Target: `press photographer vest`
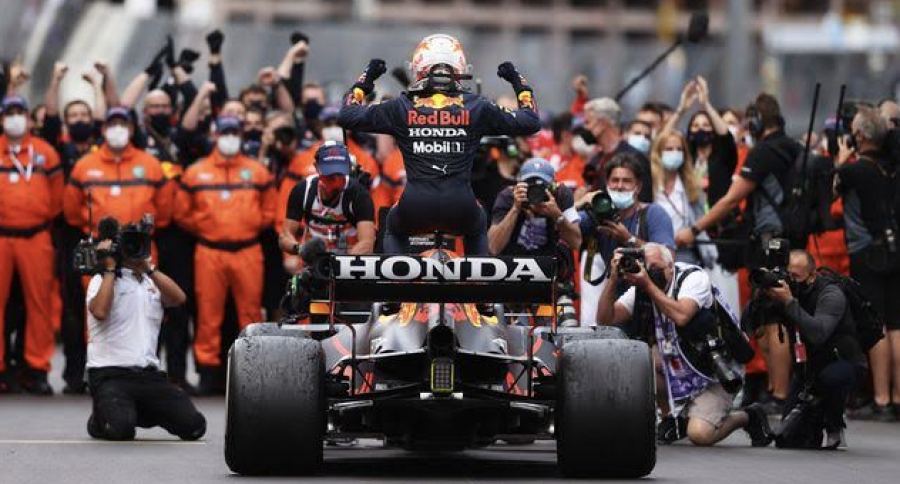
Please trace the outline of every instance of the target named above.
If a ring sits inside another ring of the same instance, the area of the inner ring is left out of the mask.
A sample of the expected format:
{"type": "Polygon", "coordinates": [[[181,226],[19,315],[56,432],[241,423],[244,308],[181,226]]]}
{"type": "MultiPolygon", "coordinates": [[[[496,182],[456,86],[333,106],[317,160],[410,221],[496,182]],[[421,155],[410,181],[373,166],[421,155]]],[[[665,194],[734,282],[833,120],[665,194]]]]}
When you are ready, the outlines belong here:
{"type": "Polygon", "coordinates": [[[317,236],[325,241],[327,249],[338,254],[346,254],[349,248],[358,242],[358,236],[356,230],[357,221],[351,205],[351,190],[361,189],[351,178],[340,196],[340,200],[333,207],[325,204],[320,200],[318,189],[318,175],[308,176],[303,202],[303,216],[306,223],[306,228],[304,232],[303,242],[317,236]]]}

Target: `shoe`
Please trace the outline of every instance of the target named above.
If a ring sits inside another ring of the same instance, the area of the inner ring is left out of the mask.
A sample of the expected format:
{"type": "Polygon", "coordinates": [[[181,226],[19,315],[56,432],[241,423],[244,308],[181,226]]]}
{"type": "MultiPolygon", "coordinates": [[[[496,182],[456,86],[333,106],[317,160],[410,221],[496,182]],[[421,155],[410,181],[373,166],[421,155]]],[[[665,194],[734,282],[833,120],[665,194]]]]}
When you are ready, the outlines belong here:
{"type": "Polygon", "coordinates": [[[55,392],[48,382],[46,372],[29,369],[25,369],[20,376],[19,384],[24,391],[31,394],[43,396],[52,396],[55,392]]]}
{"type": "Polygon", "coordinates": [[[327,437],[325,441],[326,446],[335,447],[350,447],[358,445],[358,440],[353,438],[347,437],[327,437]]]}
{"type": "Polygon", "coordinates": [[[745,430],[750,438],[753,447],[766,447],[774,440],[774,436],[769,425],[768,416],[761,404],[752,404],[743,409],[748,414],[749,420],[745,430]]]}
{"type": "Polygon", "coordinates": [[[101,431],[100,425],[96,423],[96,422],[92,414],[87,423],[87,431],[89,435],[93,438],[98,439],[102,439],[103,437],[101,431]]]}
{"type": "Polygon", "coordinates": [[[892,422],[897,420],[897,415],[892,405],[878,405],[874,402],[869,405],[861,407],[857,409],[848,411],[847,414],[848,418],[855,420],[860,420],[882,422],[892,422]]]}
{"type": "Polygon", "coordinates": [[[11,394],[20,393],[21,389],[16,381],[9,372],[0,372],[0,394],[11,394]]]}
{"type": "Polygon", "coordinates": [[[668,445],[676,442],[686,437],[687,423],[687,419],[680,417],[670,416],[663,417],[657,427],[657,442],[661,445],[668,445]]]}
{"type": "Polygon", "coordinates": [[[777,398],[773,396],[767,396],[758,403],[767,416],[768,415],[783,416],[784,412],[785,400],[777,398]]]}
{"type": "Polygon", "coordinates": [[[66,395],[83,395],[87,393],[87,386],[85,382],[81,381],[68,381],[63,388],[62,393],[66,395]]]}
{"type": "Polygon", "coordinates": [[[832,450],[849,448],[847,442],[844,429],[843,428],[835,430],[826,430],[826,440],[823,448],[832,450]]]}

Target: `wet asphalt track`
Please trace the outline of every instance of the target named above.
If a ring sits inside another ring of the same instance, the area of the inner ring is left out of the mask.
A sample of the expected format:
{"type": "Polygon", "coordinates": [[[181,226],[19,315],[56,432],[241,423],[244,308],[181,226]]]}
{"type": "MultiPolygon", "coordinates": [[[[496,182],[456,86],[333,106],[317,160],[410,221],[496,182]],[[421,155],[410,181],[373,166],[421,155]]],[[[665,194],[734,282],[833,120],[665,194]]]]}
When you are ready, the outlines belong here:
{"type": "MultiPolygon", "coordinates": [[[[244,478],[230,474],[223,460],[224,402],[221,398],[198,398],[197,404],[208,418],[210,429],[203,442],[181,443],[159,429],[139,430],[137,442],[130,443],[105,443],[91,440],[86,434],[85,424],[90,408],[90,398],[58,395],[49,399],[18,395],[0,397],[0,484],[39,483],[90,484],[299,482],[314,481],[340,483],[375,482],[539,482],[560,479],[555,467],[555,447],[551,441],[518,447],[500,445],[483,450],[447,454],[414,454],[403,451],[382,449],[378,440],[364,441],[357,447],[327,449],[325,474],[312,478],[244,478]]],[[[750,448],[743,433],[734,434],[723,445],[705,449],[679,445],[660,448],[657,466],[650,478],[655,483],[774,483],[857,484],[897,482],[900,477],[900,423],[882,424],[856,422],[849,429],[850,450],[834,452],[808,451],[786,451],[750,448]]]]}

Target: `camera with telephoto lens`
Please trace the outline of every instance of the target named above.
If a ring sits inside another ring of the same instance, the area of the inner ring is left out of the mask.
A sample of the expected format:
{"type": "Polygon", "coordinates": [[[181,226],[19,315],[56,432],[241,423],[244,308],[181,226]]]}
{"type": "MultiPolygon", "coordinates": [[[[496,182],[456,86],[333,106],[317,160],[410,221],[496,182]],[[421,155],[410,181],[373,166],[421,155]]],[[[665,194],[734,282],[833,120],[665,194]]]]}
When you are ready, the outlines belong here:
{"type": "Polygon", "coordinates": [[[751,270],[749,277],[749,281],[752,287],[756,289],[765,289],[779,287],[783,281],[790,281],[787,269],[789,263],[790,251],[790,244],[788,240],[784,239],[770,239],[766,247],[766,255],[763,267],[751,270]]]}
{"type": "Polygon", "coordinates": [[[617,250],[617,253],[621,254],[621,258],[619,259],[618,268],[620,274],[628,273],[631,274],[636,274],[641,272],[641,266],[644,260],[644,254],[643,249],[635,248],[623,248],[617,250]]]}
{"type": "Polygon", "coordinates": [[[309,314],[309,306],[313,298],[322,298],[327,297],[329,279],[332,273],[333,254],[329,251],[323,239],[319,237],[313,237],[302,244],[299,249],[298,254],[303,262],[304,267],[300,274],[294,275],[288,282],[286,291],[281,302],[281,307],[286,314],[304,317],[309,314]]]}
{"type": "Polygon", "coordinates": [[[693,343],[694,348],[700,356],[702,361],[706,363],[707,368],[728,393],[733,394],[739,391],[743,383],[743,378],[739,372],[734,369],[733,364],[733,359],[724,340],[712,334],[708,334],[705,341],[698,341],[693,343]]]}
{"type": "Polygon", "coordinates": [[[609,194],[604,191],[600,191],[592,198],[591,202],[582,206],[595,226],[600,226],[608,222],[618,223],[620,219],[620,215],[618,210],[613,203],[609,194]]]}
{"type": "Polygon", "coordinates": [[[102,268],[99,264],[106,258],[113,257],[119,265],[124,260],[143,260],[150,256],[152,243],[151,236],[154,226],[154,217],[146,212],[138,223],[131,223],[121,226],[114,217],[106,217],[98,223],[98,237],[94,239],[86,239],[79,242],[74,252],[73,263],[75,271],[83,275],[97,274],[102,268]],[[98,249],[99,242],[110,239],[112,243],[108,249],[98,249]]]}

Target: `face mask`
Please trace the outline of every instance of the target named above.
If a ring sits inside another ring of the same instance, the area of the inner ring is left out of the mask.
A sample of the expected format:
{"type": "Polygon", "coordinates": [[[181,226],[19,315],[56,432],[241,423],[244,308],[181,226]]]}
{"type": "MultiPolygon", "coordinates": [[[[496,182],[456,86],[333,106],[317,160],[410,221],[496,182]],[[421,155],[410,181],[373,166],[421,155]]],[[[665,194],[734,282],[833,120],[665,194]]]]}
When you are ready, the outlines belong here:
{"type": "Polygon", "coordinates": [[[265,103],[260,101],[255,101],[250,103],[247,107],[250,108],[260,111],[264,111],[263,112],[267,111],[267,107],[265,103]]]}
{"type": "Polygon", "coordinates": [[[77,143],[82,143],[88,141],[91,137],[93,133],[93,125],[87,122],[79,121],[67,126],[67,128],[70,138],[77,143]]]}
{"type": "Polygon", "coordinates": [[[231,157],[235,155],[240,151],[241,143],[241,138],[236,135],[229,134],[227,135],[221,135],[218,139],[217,144],[217,148],[221,155],[227,157],[231,157]]]}
{"type": "Polygon", "coordinates": [[[647,137],[638,134],[634,134],[627,138],[627,142],[630,146],[644,154],[648,154],[650,149],[650,141],[647,137]]]}
{"type": "Polygon", "coordinates": [[[262,131],[257,129],[252,129],[254,130],[247,130],[244,135],[247,141],[260,142],[262,137],[262,131]]]}
{"type": "Polygon", "coordinates": [[[661,157],[661,161],[664,168],[668,171],[673,172],[678,170],[683,164],[684,160],[684,156],[683,152],[679,151],[663,151],[661,157]]]}
{"type": "Polygon", "coordinates": [[[729,124],[728,129],[734,139],[736,140],[738,139],[739,127],[734,125],[730,125],[729,124]]]}
{"type": "Polygon", "coordinates": [[[666,279],[665,270],[661,268],[651,268],[647,270],[648,276],[655,286],[660,289],[664,291],[668,281],[666,279]]]}
{"type": "Polygon", "coordinates": [[[631,207],[634,203],[634,191],[622,191],[608,190],[608,193],[613,203],[617,209],[621,210],[625,210],[631,207]]]}
{"type": "Polygon", "coordinates": [[[156,134],[164,136],[168,136],[171,127],[170,116],[165,114],[157,114],[150,116],[149,121],[151,127],[156,134]]]}
{"type": "Polygon", "coordinates": [[[340,143],[344,143],[344,134],[343,129],[339,126],[330,126],[322,128],[322,137],[323,141],[334,141],[340,143]]]}
{"type": "Polygon", "coordinates": [[[323,105],[319,104],[316,100],[311,100],[303,104],[302,111],[304,120],[309,124],[312,120],[316,120],[323,109],[323,105]]]}
{"type": "Polygon", "coordinates": [[[108,145],[114,149],[121,149],[128,145],[129,139],[129,130],[124,126],[111,126],[105,130],[105,138],[108,145]]]}
{"type": "Polygon", "coordinates": [[[689,132],[688,137],[688,141],[694,145],[702,147],[710,145],[714,139],[714,135],[712,131],[704,130],[699,130],[697,131],[689,132]]]}
{"type": "Polygon", "coordinates": [[[22,114],[16,115],[9,115],[4,118],[3,124],[4,132],[10,136],[15,137],[21,137],[26,133],[27,127],[27,120],[26,116],[22,114]]]}

